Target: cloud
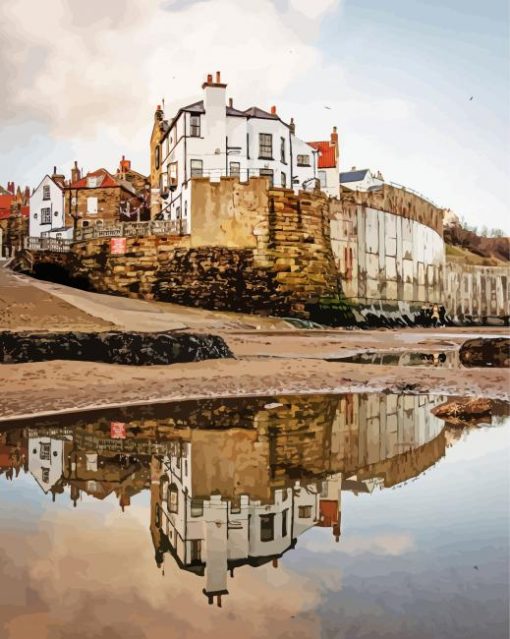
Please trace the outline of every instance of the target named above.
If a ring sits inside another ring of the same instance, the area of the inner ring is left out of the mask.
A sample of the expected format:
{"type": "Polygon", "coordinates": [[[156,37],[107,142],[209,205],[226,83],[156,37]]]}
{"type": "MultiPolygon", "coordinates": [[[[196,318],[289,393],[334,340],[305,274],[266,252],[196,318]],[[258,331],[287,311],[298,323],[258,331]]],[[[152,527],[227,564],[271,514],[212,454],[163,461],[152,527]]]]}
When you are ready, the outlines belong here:
{"type": "Polygon", "coordinates": [[[369,553],[378,555],[397,556],[407,553],[414,549],[415,543],[413,536],[409,533],[385,533],[384,532],[371,535],[343,535],[339,544],[324,544],[323,540],[318,537],[312,538],[305,538],[301,545],[309,551],[317,553],[327,553],[336,552],[353,556],[369,553]]]}
{"type": "Polygon", "coordinates": [[[0,628],[5,624],[9,639],[24,639],[29,636],[48,637],[55,639],[86,639],[98,637],[102,639],[162,639],[168,637],[169,627],[173,636],[194,637],[214,635],[227,638],[234,637],[288,636],[310,639],[320,636],[320,621],[314,612],[321,596],[319,588],[308,579],[280,565],[276,571],[271,565],[236,569],[234,578],[228,580],[229,596],[224,598],[222,609],[208,605],[201,591],[204,586],[202,578],[180,569],[169,555],[166,560],[164,577],[156,567],[153,548],[148,526],[149,507],[128,509],[124,514],[96,502],[95,508],[81,505],[75,510],[64,510],[51,504],[44,518],[20,531],[2,530],[2,548],[0,552],[0,581],[8,586],[6,605],[0,608],[0,628]]]}

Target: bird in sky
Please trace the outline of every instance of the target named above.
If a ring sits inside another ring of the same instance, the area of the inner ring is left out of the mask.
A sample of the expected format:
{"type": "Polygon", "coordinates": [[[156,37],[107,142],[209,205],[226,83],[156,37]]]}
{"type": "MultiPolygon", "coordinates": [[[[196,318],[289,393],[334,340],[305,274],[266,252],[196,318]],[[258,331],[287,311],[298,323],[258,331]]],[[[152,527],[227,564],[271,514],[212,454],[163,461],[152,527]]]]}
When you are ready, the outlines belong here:
{"type": "Polygon", "coordinates": [[[327,106],[324,106],[325,109],[331,110],[331,107],[327,106]]]}
{"type": "Polygon", "coordinates": [[[469,99],[469,101],[472,101],[473,100],[473,96],[472,95],[469,99]]]}

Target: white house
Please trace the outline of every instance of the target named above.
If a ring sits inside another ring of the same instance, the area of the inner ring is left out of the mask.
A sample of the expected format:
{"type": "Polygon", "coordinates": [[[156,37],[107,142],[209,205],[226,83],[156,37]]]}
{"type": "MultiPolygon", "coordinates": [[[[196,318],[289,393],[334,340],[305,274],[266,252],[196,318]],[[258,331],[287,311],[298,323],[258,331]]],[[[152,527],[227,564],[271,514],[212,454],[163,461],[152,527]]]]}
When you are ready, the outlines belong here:
{"type": "Polygon", "coordinates": [[[28,469],[42,489],[47,494],[63,475],[64,461],[64,451],[65,439],[47,436],[41,436],[36,433],[29,434],[28,445],[28,469]]]}
{"type": "Polygon", "coordinates": [[[65,227],[64,192],[65,180],[63,175],[57,175],[55,166],[53,176],[46,175],[32,193],[30,201],[29,236],[38,238],[43,237],[47,237],[67,239],[72,239],[73,227],[65,227]]]}
{"type": "Polygon", "coordinates": [[[302,486],[296,481],[293,487],[275,489],[272,503],[267,504],[251,499],[249,495],[240,495],[235,503],[219,494],[196,498],[192,495],[192,443],[177,443],[175,452],[163,458],[157,502],[151,510],[155,519],[154,525],[163,533],[165,541],[165,550],[169,550],[180,567],[205,577],[204,593],[212,604],[212,598],[228,594],[227,583],[228,572],[232,573],[236,567],[246,564],[255,566],[271,561],[275,561],[289,549],[294,547],[298,536],[318,523],[320,495],[316,484],[302,486]]]}
{"type": "Polygon", "coordinates": [[[380,187],[384,184],[384,179],[381,173],[378,170],[377,174],[374,174],[368,169],[357,170],[355,166],[349,171],[340,173],[340,186],[353,190],[366,191],[380,187]]]}
{"type": "Polygon", "coordinates": [[[226,103],[226,84],[221,82],[220,72],[216,72],[215,82],[210,74],[202,86],[204,99],[179,109],[176,115],[164,128],[160,143],[155,149],[154,167],[161,171],[160,192],[162,199],[161,213],[164,218],[186,220],[190,227],[191,207],[191,196],[190,179],[194,177],[208,177],[212,180],[218,180],[222,176],[236,176],[245,181],[251,176],[267,176],[274,186],[298,189],[310,187],[318,177],[317,157],[318,151],[310,145],[296,137],[294,122],[286,123],[279,116],[274,105],[269,112],[254,106],[243,111],[235,108],[231,99],[226,103]]]}

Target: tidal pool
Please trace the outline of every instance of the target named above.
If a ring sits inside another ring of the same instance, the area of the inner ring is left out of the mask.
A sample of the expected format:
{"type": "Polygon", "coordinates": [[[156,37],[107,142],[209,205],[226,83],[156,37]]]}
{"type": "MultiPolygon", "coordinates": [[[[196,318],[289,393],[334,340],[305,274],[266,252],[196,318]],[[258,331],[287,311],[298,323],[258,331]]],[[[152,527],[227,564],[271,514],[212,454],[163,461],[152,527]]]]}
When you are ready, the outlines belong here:
{"type": "Polygon", "coordinates": [[[508,635],[509,420],[467,429],[452,428],[431,413],[442,397],[379,394],[348,394],[212,400],[104,411],[4,425],[0,437],[0,636],[11,639],[221,637],[386,638],[500,638],[508,635]]]}

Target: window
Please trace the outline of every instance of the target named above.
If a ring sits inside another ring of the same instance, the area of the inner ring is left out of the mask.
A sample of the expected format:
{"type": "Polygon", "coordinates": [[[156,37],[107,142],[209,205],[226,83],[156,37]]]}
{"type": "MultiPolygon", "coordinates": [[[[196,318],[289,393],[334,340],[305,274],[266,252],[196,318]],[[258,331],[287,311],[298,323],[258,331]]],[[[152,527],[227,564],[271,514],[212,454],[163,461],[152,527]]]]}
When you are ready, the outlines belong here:
{"type": "Polygon", "coordinates": [[[261,541],[265,542],[274,540],[274,514],[269,514],[267,515],[260,515],[260,533],[261,541]]]}
{"type": "Polygon", "coordinates": [[[191,177],[202,177],[203,175],[203,160],[197,159],[192,159],[190,162],[191,173],[191,177]]]}
{"type": "Polygon", "coordinates": [[[158,529],[161,525],[161,512],[159,504],[156,504],[155,513],[155,525],[158,529]]]}
{"type": "Polygon", "coordinates": [[[192,540],[191,543],[191,563],[200,562],[201,562],[201,540],[192,540]]]}
{"type": "Polygon", "coordinates": [[[298,154],[297,157],[297,165],[300,166],[310,166],[310,155],[306,154],[298,154]]]}
{"type": "Polygon", "coordinates": [[[306,506],[299,506],[298,509],[298,514],[299,518],[310,518],[312,515],[312,508],[311,504],[306,506]]]}
{"type": "Polygon", "coordinates": [[[240,162],[230,162],[229,167],[230,176],[236,177],[240,178],[240,162]]]}
{"type": "Polygon", "coordinates": [[[50,460],[50,452],[51,444],[49,443],[41,443],[40,446],[40,459],[43,460],[50,460]]]}
{"type": "Polygon", "coordinates": [[[274,186],[273,185],[273,170],[271,169],[260,169],[259,174],[261,177],[265,176],[270,178],[270,187],[274,186]]]}
{"type": "Polygon", "coordinates": [[[45,185],[44,187],[43,185],[43,200],[49,200],[50,198],[50,187],[49,185],[45,185]]]}
{"type": "MultiPolygon", "coordinates": [[[[182,207],[178,206],[176,208],[176,219],[181,219],[181,208],[182,207]]],[[[177,458],[177,467],[180,468],[180,458],[177,458]]]]}
{"type": "Polygon", "coordinates": [[[280,154],[280,160],[282,163],[286,163],[285,144],[285,138],[281,137],[280,154]]]}
{"type": "Polygon", "coordinates": [[[259,133],[259,158],[264,159],[273,159],[272,144],[272,135],[264,133],[259,133]]]}
{"type": "Polygon", "coordinates": [[[326,171],[322,170],[319,170],[318,173],[321,189],[327,187],[327,175],[326,171]]]}
{"type": "Polygon", "coordinates": [[[98,198],[96,197],[88,197],[87,200],[87,214],[92,215],[97,214],[98,208],[98,198]]]}
{"type": "Polygon", "coordinates": [[[158,169],[159,169],[160,165],[161,153],[160,149],[160,145],[158,144],[155,149],[155,168],[158,169]]]}
{"type": "Polygon", "coordinates": [[[282,537],[286,537],[287,535],[287,519],[288,509],[287,509],[282,512],[282,537]]]}
{"type": "Polygon", "coordinates": [[[283,171],[281,174],[281,186],[284,188],[286,188],[287,184],[286,177],[286,175],[283,171]]]}
{"type": "Polygon", "coordinates": [[[193,137],[200,137],[201,133],[200,128],[200,116],[198,115],[191,115],[190,120],[190,135],[193,137]]]}
{"type": "Polygon", "coordinates": [[[89,225],[89,221],[85,220],[84,219],[81,223],[82,228],[88,227],[89,225]]]}
{"type": "Polygon", "coordinates": [[[42,482],[47,483],[49,483],[49,475],[50,469],[48,468],[41,468],[42,476],[42,482]]]}
{"type": "Polygon", "coordinates": [[[192,517],[198,517],[203,515],[203,501],[201,500],[196,499],[192,499],[191,502],[190,512],[192,517]]]}
{"type": "MultiPolygon", "coordinates": [[[[186,200],[184,203],[184,218],[187,218],[188,208],[188,203],[186,200]]],[[[186,471],[186,476],[187,474],[187,469],[186,471]]]]}
{"type": "Polygon", "coordinates": [[[168,496],[168,501],[167,503],[170,513],[178,513],[178,489],[176,485],[172,484],[169,489],[168,496]]]}
{"type": "Polygon", "coordinates": [[[51,209],[49,208],[42,208],[41,211],[41,224],[51,224],[51,209]]]}
{"type": "Polygon", "coordinates": [[[177,162],[173,162],[169,164],[168,176],[169,180],[169,185],[175,187],[177,186],[178,180],[178,169],[177,162]]]}
{"type": "Polygon", "coordinates": [[[102,179],[98,176],[94,176],[92,177],[88,177],[87,180],[87,187],[90,188],[97,188],[100,184],[102,179]]]}

